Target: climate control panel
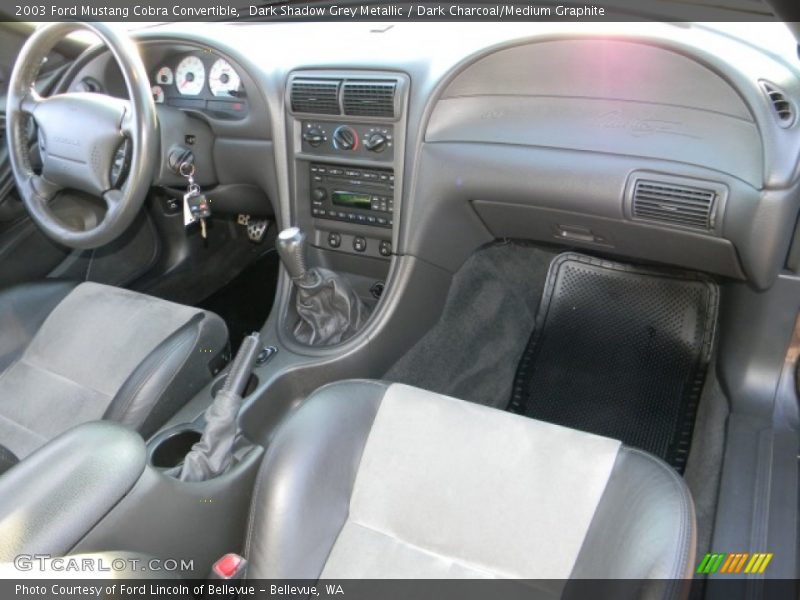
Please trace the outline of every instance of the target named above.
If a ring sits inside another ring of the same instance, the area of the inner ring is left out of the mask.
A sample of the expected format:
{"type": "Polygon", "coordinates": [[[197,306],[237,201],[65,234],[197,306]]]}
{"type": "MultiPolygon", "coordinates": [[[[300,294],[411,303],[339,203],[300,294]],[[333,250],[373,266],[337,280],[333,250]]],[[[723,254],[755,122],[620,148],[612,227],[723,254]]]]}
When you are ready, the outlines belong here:
{"type": "Polygon", "coordinates": [[[313,121],[302,121],[301,126],[301,147],[304,152],[313,154],[357,158],[366,158],[388,162],[393,160],[394,154],[394,137],[393,126],[370,123],[344,123],[313,121]]]}
{"type": "Polygon", "coordinates": [[[310,198],[312,217],[350,222],[356,224],[390,228],[393,224],[394,196],[394,171],[390,169],[363,168],[330,164],[312,163],[309,167],[310,198]]]}

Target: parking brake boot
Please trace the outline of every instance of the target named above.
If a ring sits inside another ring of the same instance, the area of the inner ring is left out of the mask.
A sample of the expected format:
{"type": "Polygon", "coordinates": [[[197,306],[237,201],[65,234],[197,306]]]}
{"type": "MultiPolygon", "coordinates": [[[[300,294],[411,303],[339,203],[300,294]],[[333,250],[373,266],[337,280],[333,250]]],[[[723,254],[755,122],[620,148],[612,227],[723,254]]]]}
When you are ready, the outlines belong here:
{"type": "Polygon", "coordinates": [[[183,481],[205,481],[222,474],[229,468],[233,460],[234,445],[238,431],[237,417],[241,407],[243,395],[253,370],[257,356],[261,349],[260,337],[257,332],[245,337],[243,342],[233,361],[225,382],[204,414],[206,424],[201,440],[195,444],[185,458],[178,478],[183,481]]]}

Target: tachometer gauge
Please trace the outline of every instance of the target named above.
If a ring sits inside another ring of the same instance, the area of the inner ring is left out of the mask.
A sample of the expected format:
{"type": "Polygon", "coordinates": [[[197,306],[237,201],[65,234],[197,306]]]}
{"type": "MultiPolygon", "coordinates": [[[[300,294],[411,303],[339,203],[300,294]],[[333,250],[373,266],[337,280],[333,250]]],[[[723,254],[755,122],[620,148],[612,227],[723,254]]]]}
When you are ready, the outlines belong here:
{"type": "Polygon", "coordinates": [[[231,96],[235,96],[241,84],[240,77],[231,65],[225,59],[218,59],[213,65],[209,72],[209,88],[213,95],[226,97],[231,96]]]}
{"type": "Polygon", "coordinates": [[[153,85],[151,91],[155,104],[161,104],[165,102],[165,96],[164,91],[162,87],[158,85],[153,85]]]}
{"type": "Polygon", "coordinates": [[[174,81],[174,75],[172,70],[168,67],[164,66],[159,69],[156,75],[156,83],[162,85],[172,85],[174,81]]]}
{"type": "Polygon", "coordinates": [[[203,89],[205,82],[205,68],[202,61],[196,56],[187,56],[178,65],[175,71],[175,77],[176,85],[180,94],[192,96],[200,94],[203,89]]]}

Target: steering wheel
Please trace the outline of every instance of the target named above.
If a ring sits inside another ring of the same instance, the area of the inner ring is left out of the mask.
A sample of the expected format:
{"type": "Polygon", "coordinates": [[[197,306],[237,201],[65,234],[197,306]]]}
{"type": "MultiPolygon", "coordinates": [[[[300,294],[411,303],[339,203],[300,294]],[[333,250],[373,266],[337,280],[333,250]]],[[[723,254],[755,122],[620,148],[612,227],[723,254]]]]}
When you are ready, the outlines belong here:
{"type": "Polygon", "coordinates": [[[152,182],[159,148],[158,120],[147,74],[136,47],[127,35],[106,24],[69,22],[47,25],[34,32],[21,50],[10,78],[6,114],[9,157],[21,198],[32,219],[52,240],[69,247],[83,249],[98,248],[119,237],[133,222],[142,206],[152,182]],[[130,101],[95,93],[65,93],[43,98],[33,88],[41,66],[55,45],[67,35],[81,28],[95,33],[112,53],[122,73],[130,101]],[[64,189],[79,190],[103,199],[106,207],[105,217],[95,226],[84,230],[68,226],[59,219],[50,205],[53,198],[64,189]],[[39,148],[42,159],[41,173],[34,172],[29,153],[28,117],[32,117],[38,129],[39,148]]]}

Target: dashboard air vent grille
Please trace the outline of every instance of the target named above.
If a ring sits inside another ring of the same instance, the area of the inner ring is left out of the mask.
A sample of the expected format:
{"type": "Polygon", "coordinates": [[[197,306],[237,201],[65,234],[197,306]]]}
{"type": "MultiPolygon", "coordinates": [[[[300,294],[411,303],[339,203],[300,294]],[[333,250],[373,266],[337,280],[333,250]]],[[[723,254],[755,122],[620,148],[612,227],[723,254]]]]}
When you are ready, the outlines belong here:
{"type": "Polygon", "coordinates": [[[292,82],[291,91],[291,103],[293,111],[303,113],[339,115],[340,111],[338,96],[340,84],[340,80],[322,79],[317,80],[307,79],[296,79],[292,82]]]}
{"type": "Polygon", "coordinates": [[[706,230],[711,230],[714,226],[714,211],[718,193],[714,190],[684,185],[667,183],[651,180],[640,179],[636,182],[633,194],[633,217],[641,219],[706,230]]]}
{"type": "Polygon", "coordinates": [[[786,127],[792,125],[795,119],[794,108],[792,104],[787,98],[784,92],[783,92],[773,85],[766,82],[762,82],[762,87],[770,102],[781,126],[786,127]]]}
{"type": "Polygon", "coordinates": [[[392,81],[345,81],[343,95],[344,114],[351,116],[360,116],[383,117],[391,118],[395,116],[394,102],[395,98],[396,82],[392,81]]]}

